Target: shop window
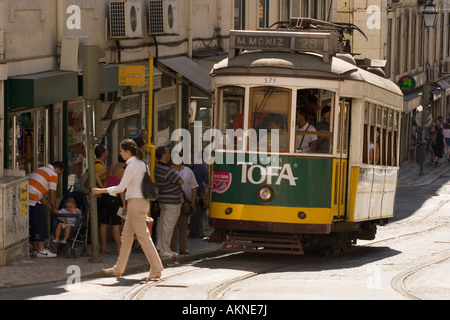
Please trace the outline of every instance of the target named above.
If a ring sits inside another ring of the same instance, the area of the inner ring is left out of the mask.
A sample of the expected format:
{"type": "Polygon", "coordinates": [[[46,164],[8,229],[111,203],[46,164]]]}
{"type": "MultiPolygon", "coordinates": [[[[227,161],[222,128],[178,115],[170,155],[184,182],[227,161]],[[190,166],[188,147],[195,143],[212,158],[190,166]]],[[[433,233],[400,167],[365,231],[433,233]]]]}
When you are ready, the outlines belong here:
{"type": "Polygon", "coordinates": [[[176,104],[165,106],[166,107],[159,108],[157,115],[157,127],[156,142],[156,146],[166,146],[170,145],[171,141],[171,133],[175,130],[176,120],[176,104]]]}
{"type": "Polygon", "coordinates": [[[15,170],[24,170],[28,175],[37,168],[46,165],[49,161],[49,140],[48,117],[48,108],[37,108],[32,110],[27,110],[20,112],[10,114],[8,121],[9,121],[8,168],[15,170]]]}
{"type": "Polygon", "coordinates": [[[80,184],[81,178],[86,170],[88,165],[86,160],[87,154],[86,155],[85,128],[85,108],[84,101],[79,101],[77,102],[69,102],[67,106],[67,118],[68,124],[67,138],[68,158],[68,166],[67,170],[68,178],[68,188],[72,188],[74,190],[81,190],[81,186],[80,184]]]}

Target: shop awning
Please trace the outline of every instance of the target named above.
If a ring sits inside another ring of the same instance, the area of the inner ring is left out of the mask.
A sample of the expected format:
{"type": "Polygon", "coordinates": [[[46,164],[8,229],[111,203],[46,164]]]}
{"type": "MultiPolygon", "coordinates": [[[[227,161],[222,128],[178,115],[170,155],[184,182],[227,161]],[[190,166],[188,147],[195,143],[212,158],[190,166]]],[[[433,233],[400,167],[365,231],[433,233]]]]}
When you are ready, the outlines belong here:
{"type": "Polygon", "coordinates": [[[442,96],[442,95],[441,91],[439,87],[433,84],[431,84],[430,87],[430,94],[433,98],[433,101],[435,101],[439,100],[442,96]]]}
{"type": "Polygon", "coordinates": [[[187,57],[181,56],[182,57],[177,57],[159,60],[159,62],[190,81],[194,85],[203,91],[209,94],[209,82],[210,72],[206,69],[200,65],[193,61],[187,57]]]}
{"type": "Polygon", "coordinates": [[[422,105],[422,91],[417,91],[415,92],[404,96],[404,104],[403,111],[406,113],[408,113],[415,109],[419,106],[422,105]]]}
{"type": "Polygon", "coordinates": [[[12,109],[17,108],[31,108],[48,105],[75,99],[79,97],[78,88],[78,72],[51,71],[42,73],[20,76],[8,78],[7,83],[7,107],[12,109]]]}
{"type": "Polygon", "coordinates": [[[450,93],[450,84],[445,80],[441,80],[435,83],[444,91],[444,94],[446,94],[450,93]]]}

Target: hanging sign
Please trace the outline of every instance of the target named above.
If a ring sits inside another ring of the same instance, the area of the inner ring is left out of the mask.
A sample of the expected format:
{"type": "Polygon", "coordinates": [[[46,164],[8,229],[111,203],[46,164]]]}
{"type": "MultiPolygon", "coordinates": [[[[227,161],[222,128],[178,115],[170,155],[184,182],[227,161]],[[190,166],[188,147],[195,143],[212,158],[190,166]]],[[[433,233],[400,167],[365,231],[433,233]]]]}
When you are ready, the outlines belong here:
{"type": "Polygon", "coordinates": [[[404,76],[400,78],[398,85],[400,88],[404,93],[409,93],[413,92],[416,88],[416,82],[414,78],[410,76],[404,76]]]}
{"type": "Polygon", "coordinates": [[[145,66],[120,66],[119,69],[119,85],[122,86],[144,86],[146,85],[145,76],[145,66]]]}

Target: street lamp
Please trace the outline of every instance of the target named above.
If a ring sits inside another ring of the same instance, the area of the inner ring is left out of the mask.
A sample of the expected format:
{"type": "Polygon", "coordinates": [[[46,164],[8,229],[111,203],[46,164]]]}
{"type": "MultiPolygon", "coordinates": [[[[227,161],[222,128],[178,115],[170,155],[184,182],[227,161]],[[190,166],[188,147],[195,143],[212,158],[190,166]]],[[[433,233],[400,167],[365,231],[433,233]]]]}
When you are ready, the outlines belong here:
{"type": "MultiPolygon", "coordinates": [[[[432,103],[430,96],[430,88],[428,84],[428,78],[427,83],[423,86],[422,90],[422,103],[423,109],[422,113],[421,136],[421,142],[417,145],[418,158],[418,162],[420,165],[420,175],[424,175],[424,166],[426,151],[426,136],[425,138],[426,131],[427,121],[431,112],[431,107],[430,103],[432,103]]],[[[434,28],[436,21],[438,13],[432,0],[428,0],[424,7],[422,14],[423,22],[427,30],[427,40],[429,43],[429,30],[432,26],[434,28]]],[[[423,54],[424,66],[425,71],[425,54],[423,54]]]]}
{"type": "Polygon", "coordinates": [[[423,20],[425,27],[429,28],[435,26],[437,16],[438,12],[435,7],[435,5],[433,2],[433,0],[429,0],[426,4],[422,13],[423,20]]]}

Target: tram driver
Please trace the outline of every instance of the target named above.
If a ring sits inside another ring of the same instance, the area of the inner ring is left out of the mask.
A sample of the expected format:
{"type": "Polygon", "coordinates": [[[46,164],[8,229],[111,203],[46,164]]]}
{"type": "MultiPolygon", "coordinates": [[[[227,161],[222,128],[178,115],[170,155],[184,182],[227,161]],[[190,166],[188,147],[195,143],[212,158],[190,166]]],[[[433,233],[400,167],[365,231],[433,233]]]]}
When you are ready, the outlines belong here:
{"type": "MultiPolygon", "coordinates": [[[[318,123],[317,124],[316,128],[318,131],[325,132],[330,132],[331,112],[331,107],[329,106],[325,106],[324,108],[323,106],[321,113],[322,121],[318,123]]],[[[319,153],[330,153],[330,138],[331,137],[322,135],[323,136],[319,136],[319,140],[317,150],[315,150],[319,153]]]]}
{"type": "MultiPolygon", "coordinates": [[[[300,134],[297,133],[296,144],[296,148],[297,152],[302,153],[312,153],[316,151],[318,144],[318,135],[308,133],[300,134]]],[[[296,130],[298,132],[317,132],[316,128],[310,124],[307,120],[307,110],[303,108],[298,108],[296,114],[296,123],[297,121],[296,130]]]]}

